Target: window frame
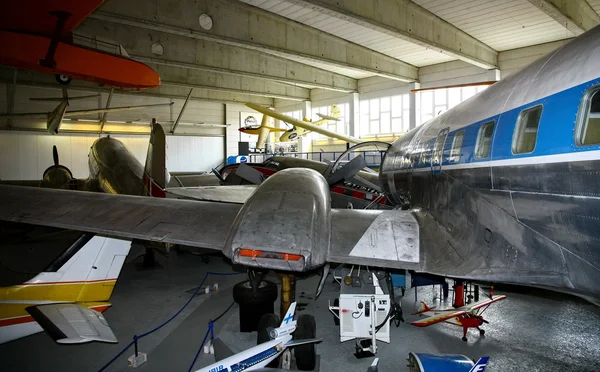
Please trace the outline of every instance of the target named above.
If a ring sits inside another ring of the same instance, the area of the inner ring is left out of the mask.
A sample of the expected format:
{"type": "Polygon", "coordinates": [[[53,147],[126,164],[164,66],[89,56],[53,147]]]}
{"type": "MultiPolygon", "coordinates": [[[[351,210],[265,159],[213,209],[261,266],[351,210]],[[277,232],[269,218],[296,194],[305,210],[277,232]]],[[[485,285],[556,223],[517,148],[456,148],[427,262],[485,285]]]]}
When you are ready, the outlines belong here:
{"type": "Polygon", "coordinates": [[[454,134],[451,147],[449,156],[450,155],[448,159],[450,164],[451,163],[459,163],[462,157],[462,150],[464,142],[465,132],[465,130],[460,130],[454,134]],[[456,138],[460,136],[461,138],[461,143],[459,149],[458,147],[459,154],[458,152],[458,157],[455,161],[454,159],[456,157],[452,154],[455,150],[456,138]]]}
{"type": "Polygon", "coordinates": [[[530,154],[534,152],[537,146],[537,141],[539,132],[539,128],[544,108],[543,104],[538,104],[524,109],[522,109],[517,118],[515,127],[513,131],[511,146],[511,154],[516,155],[530,154]],[[540,114],[537,125],[536,134],[536,140],[534,146],[532,150],[528,152],[517,152],[516,149],[517,141],[525,132],[526,127],[523,126],[523,122],[522,120],[525,114],[539,108],[541,109],[540,114]]]}
{"type": "Polygon", "coordinates": [[[600,84],[596,84],[588,88],[583,95],[578,113],[574,132],[575,134],[574,142],[577,147],[599,146],[600,143],[590,144],[584,144],[583,141],[585,133],[587,129],[587,124],[589,124],[589,117],[591,106],[592,99],[596,93],[600,93],[600,84]]]}
{"type": "Polygon", "coordinates": [[[495,128],[495,123],[496,125],[495,119],[486,122],[481,125],[479,129],[473,155],[474,159],[479,160],[488,159],[492,150],[492,146],[491,142],[493,137],[495,128]],[[490,145],[488,153],[485,157],[482,157],[478,156],[479,151],[479,147],[481,143],[482,136],[484,132],[484,128],[485,128],[490,125],[492,126],[492,132],[490,138],[490,145]]]}

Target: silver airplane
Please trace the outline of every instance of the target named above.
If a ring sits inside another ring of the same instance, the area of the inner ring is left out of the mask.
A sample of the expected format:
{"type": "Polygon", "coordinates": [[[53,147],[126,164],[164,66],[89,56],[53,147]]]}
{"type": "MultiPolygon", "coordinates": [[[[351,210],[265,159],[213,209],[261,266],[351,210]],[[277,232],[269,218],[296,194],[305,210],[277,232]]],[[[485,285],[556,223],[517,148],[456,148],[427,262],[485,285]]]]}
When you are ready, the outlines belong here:
{"type": "Polygon", "coordinates": [[[394,210],[331,209],[329,186],[322,174],[310,169],[288,169],[278,172],[263,182],[243,205],[224,203],[150,198],[59,190],[0,186],[0,219],[108,234],[113,236],[169,242],[220,250],[235,263],[254,268],[301,272],[318,268],[332,262],[405,269],[462,279],[506,283],[545,288],[577,295],[600,304],[600,288],[595,284],[600,276],[600,92],[600,27],[596,27],[520,71],[410,132],[392,144],[385,156],[380,172],[380,184],[398,208],[394,210]]]}

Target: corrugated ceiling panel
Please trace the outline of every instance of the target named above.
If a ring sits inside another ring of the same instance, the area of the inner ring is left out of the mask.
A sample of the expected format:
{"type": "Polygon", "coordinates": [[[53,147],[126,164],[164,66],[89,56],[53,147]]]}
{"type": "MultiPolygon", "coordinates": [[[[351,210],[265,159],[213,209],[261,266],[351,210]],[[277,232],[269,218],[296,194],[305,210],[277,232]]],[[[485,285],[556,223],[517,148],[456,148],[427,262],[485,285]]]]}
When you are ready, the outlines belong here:
{"type": "Polygon", "coordinates": [[[416,3],[495,49],[501,51],[573,37],[573,34],[526,0],[504,0],[500,1],[478,0],[455,0],[451,1],[429,0],[412,0],[416,3]]]}
{"type": "Polygon", "coordinates": [[[439,52],[408,42],[357,24],[295,5],[283,6],[287,2],[280,0],[241,0],[241,1],[304,24],[376,51],[419,67],[453,60],[455,59],[439,52]]]}

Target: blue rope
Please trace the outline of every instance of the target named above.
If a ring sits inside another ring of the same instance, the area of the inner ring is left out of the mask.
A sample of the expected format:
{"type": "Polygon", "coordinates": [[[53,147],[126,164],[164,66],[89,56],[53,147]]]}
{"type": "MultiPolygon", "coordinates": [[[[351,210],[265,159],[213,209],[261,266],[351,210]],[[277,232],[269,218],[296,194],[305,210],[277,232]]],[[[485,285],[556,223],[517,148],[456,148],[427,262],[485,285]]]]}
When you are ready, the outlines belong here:
{"type": "MultiPolygon", "coordinates": [[[[243,274],[245,273],[227,273],[211,272],[207,272],[201,282],[192,295],[179,311],[178,311],[171,317],[169,319],[153,329],[138,336],[136,335],[134,336],[132,341],[128,344],[116,355],[108,362],[102,367],[97,372],[102,372],[107,368],[118,358],[140,339],[146,336],[151,334],[160,329],[170,322],[182,312],[186,308],[202,287],[205,281],[209,275],[226,276],[243,274]]],[[[224,315],[233,305],[233,302],[227,310],[218,317],[215,321],[224,315]]],[[[206,335],[203,343],[203,345],[206,340],[206,335]]],[[[207,333],[208,336],[208,330],[207,333]]]]}
{"type": "Polygon", "coordinates": [[[193,367],[196,362],[199,355],[207,339],[208,334],[210,333],[211,335],[211,340],[215,338],[213,333],[214,331],[213,327],[215,322],[225,315],[233,306],[235,303],[235,301],[229,305],[229,307],[216,318],[213,320],[209,321],[209,323],[207,331],[201,344],[197,351],[193,360],[187,372],[191,372],[193,367]]]}

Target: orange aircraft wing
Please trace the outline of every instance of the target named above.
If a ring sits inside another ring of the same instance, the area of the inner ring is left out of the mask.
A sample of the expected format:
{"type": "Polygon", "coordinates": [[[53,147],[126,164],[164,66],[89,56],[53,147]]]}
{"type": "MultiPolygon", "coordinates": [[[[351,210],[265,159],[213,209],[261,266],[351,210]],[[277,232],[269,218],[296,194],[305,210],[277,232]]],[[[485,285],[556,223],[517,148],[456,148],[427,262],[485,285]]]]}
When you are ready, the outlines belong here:
{"type": "Polygon", "coordinates": [[[93,11],[102,4],[103,0],[6,0],[2,6],[2,12],[0,12],[0,22],[2,29],[46,36],[50,37],[54,36],[57,22],[57,17],[51,14],[53,12],[60,11],[69,13],[70,15],[67,19],[61,33],[62,38],[68,35],[93,11]]]}
{"type": "Polygon", "coordinates": [[[492,298],[487,300],[484,300],[477,302],[470,306],[467,307],[471,310],[473,310],[478,309],[487,306],[495,302],[505,299],[507,297],[504,295],[501,295],[497,296],[492,296],[492,298]]]}

